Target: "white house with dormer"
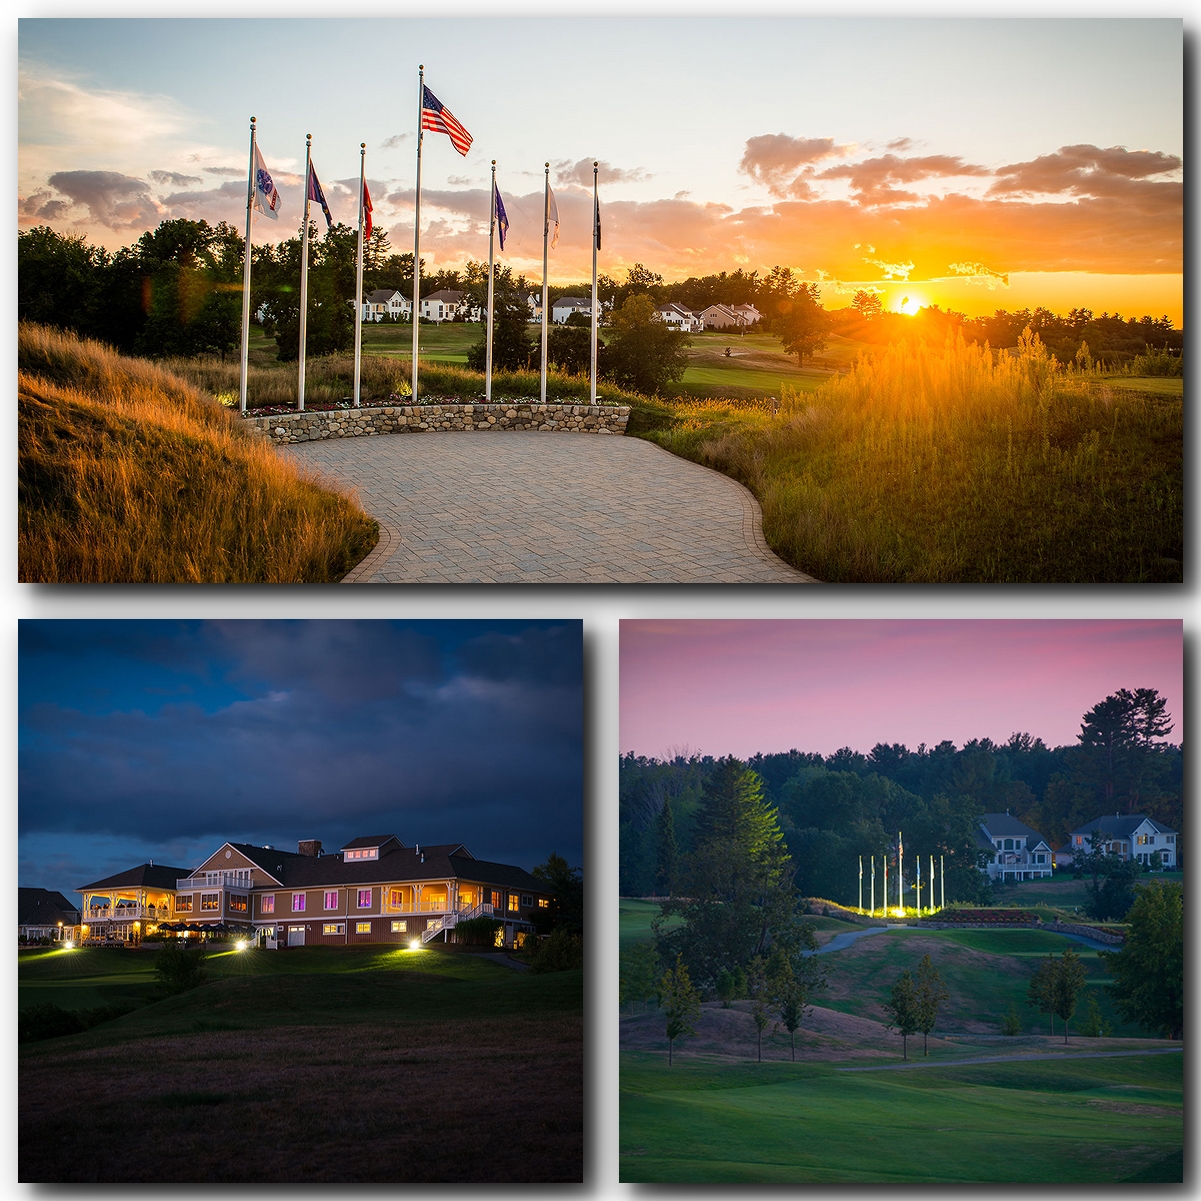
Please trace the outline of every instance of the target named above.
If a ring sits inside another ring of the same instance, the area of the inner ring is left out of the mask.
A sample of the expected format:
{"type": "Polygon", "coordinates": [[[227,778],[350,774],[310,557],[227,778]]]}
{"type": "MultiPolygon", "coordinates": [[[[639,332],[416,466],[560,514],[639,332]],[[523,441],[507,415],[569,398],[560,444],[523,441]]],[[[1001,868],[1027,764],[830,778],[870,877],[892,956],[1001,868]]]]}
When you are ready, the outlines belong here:
{"type": "Polygon", "coordinates": [[[384,288],[373,291],[363,299],[361,321],[378,323],[385,320],[398,321],[411,319],[412,301],[396,289],[384,288]]]}
{"type": "Polygon", "coordinates": [[[978,834],[978,846],[989,855],[984,868],[990,880],[1012,881],[1049,878],[1053,875],[1052,849],[1038,832],[1007,813],[1000,814],[992,813],[981,816],[978,834]]]}
{"type": "Polygon", "coordinates": [[[559,324],[565,323],[572,314],[578,313],[591,318],[591,301],[587,298],[564,296],[552,302],[551,315],[552,322],[559,324]]]}
{"type": "Polygon", "coordinates": [[[671,328],[681,332],[690,332],[703,328],[698,316],[684,306],[674,302],[658,306],[655,310],[655,317],[671,328]]]}
{"type": "Polygon", "coordinates": [[[1056,853],[1060,863],[1069,862],[1077,856],[1089,853],[1095,842],[1104,852],[1114,854],[1123,860],[1133,859],[1145,866],[1150,866],[1151,858],[1158,851],[1164,869],[1174,870],[1179,866],[1178,845],[1178,833],[1165,825],[1143,815],[1116,815],[1097,818],[1070,833],[1067,847],[1056,853]]]}
{"type": "Polygon", "coordinates": [[[421,318],[438,323],[446,321],[461,320],[478,322],[481,318],[481,307],[472,302],[470,295],[466,291],[451,289],[440,289],[421,299],[421,318]]]}

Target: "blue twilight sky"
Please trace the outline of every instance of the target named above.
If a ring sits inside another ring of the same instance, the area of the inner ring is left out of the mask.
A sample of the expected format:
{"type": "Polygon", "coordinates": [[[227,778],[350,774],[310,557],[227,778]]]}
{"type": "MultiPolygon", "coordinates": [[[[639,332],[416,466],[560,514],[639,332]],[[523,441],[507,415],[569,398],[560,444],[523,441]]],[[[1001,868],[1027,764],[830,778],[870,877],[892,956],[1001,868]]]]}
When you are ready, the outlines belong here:
{"type": "Polygon", "coordinates": [[[580,622],[213,621],[21,621],[19,633],[19,883],[64,891],[147,860],[190,868],[228,839],[293,848],[299,839],[320,838],[331,849],[360,834],[395,833],[405,844],[461,841],[479,858],[532,867],[554,851],[582,865],[582,630],[580,622]]]}

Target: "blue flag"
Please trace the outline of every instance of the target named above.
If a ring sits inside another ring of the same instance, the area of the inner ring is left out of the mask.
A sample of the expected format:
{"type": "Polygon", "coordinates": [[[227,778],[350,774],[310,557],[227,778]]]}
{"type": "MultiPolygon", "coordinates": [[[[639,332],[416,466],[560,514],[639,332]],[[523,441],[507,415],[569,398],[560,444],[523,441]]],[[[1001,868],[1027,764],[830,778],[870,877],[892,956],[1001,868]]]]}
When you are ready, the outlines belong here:
{"type": "Polygon", "coordinates": [[[309,168],[307,194],[309,200],[319,203],[327,221],[327,229],[332,228],[332,217],[325,198],[323,190],[316,175],[315,169],[310,161],[309,168]]]}
{"type": "Polygon", "coordinates": [[[494,186],[497,226],[499,232],[500,248],[503,252],[506,237],[509,226],[507,215],[498,188],[494,186]]]}

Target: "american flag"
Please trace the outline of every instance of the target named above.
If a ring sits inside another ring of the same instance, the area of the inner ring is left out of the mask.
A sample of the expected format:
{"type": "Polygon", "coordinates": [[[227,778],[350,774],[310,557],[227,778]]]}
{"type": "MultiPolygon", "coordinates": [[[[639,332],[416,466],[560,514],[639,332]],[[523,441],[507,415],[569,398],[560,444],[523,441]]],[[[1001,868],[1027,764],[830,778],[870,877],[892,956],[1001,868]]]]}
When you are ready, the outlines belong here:
{"type": "Polygon", "coordinates": [[[423,85],[423,100],[421,118],[421,129],[445,133],[449,136],[454,147],[462,155],[466,155],[472,142],[472,137],[453,115],[434,95],[428,87],[423,85]]]}

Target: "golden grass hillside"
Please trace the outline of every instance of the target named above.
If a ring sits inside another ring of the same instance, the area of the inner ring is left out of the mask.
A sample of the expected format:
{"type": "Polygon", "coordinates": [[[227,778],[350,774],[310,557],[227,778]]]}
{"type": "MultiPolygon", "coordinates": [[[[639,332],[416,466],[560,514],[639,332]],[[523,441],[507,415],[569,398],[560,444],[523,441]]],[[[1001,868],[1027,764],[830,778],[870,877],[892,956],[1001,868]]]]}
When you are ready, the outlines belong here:
{"type": "Polygon", "coordinates": [[[942,347],[896,344],[812,392],[784,389],[780,403],[707,401],[670,406],[669,427],[648,434],[667,449],[725,472],[749,486],[763,506],[765,538],[781,558],[825,581],[839,582],[1167,582],[1183,578],[1183,398],[1155,394],[1154,388],[1117,388],[1105,376],[1064,370],[1029,331],[1017,357],[954,340],[942,347]]]}
{"type": "Polygon", "coordinates": [[[23,582],[286,583],[337,581],[369,552],[378,538],[378,525],[349,497],[315,481],[248,432],[210,396],[150,362],[125,358],[99,343],[31,325],[20,326],[18,348],[19,480],[18,578],[23,582]]]}

